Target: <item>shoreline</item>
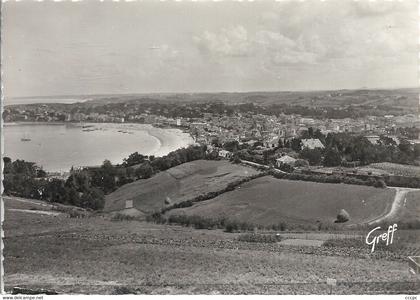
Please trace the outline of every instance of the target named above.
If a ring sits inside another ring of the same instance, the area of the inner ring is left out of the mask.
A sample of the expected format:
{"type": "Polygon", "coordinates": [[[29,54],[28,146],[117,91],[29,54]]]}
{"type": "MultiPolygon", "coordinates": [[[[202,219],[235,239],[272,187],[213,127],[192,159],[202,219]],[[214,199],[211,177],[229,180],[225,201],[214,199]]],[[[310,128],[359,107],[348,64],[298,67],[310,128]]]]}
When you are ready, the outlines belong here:
{"type": "Polygon", "coordinates": [[[156,155],[154,156],[161,156],[166,155],[170,152],[174,151],[178,149],[187,147],[195,142],[189,134],[184,132],[178,128],[166,128],[152,127],[146,132],[151,136],[159,141],[159,147],[156,152],[158,153],[163,151],[166,154],[156,155]],[[167,151],[166,152],[167,148],[172,149],[167,151]],[[165,131],[169,129],[171,131],[165,131]]]}
{"type": "Polygon", "coordinates": [[[93,121],[85,122],[65,122],[67,121],[59,122],[55,122],[39,121],[41,122],[33,121],[20,121],[16,122],[4,122],[2,126],[8,126],[31,125],[49,125],[53,126],[70,125],[83,124],[83,126],[94,124],[104,124],[127,125],[131,126],[136,125],[147,125],[152,128],[147,129],[148,134],[155,138],[159,140],[161,147],[166,146],[165,142],[159,135],[151,134],[150,129],[167,130],[165,129],[173,130],[177,130],[188,135],[192,142],[190,145],[194,143],[194,139],[193,137],[186,127],[174,126],[166,126],[162,127],[160,126],[156,126],[150,123],[136,123],[126,122],[122,123],[110,122],[91,122],[93,121]]]}
{"type": "MultiPolygon", "coordinates": [[[[153,145],[152,149],[142,149],[142,144],[138,142],[137,146],[130,150],[130,154],[137,151],[144,155],[153,155],[156,157],[161,157],[166,155],[171,152],[181,148],[185,148],[195,143],[191,135],[180,128],[166,127],[162,128],[162,127],[153,126],[153,124],[135,123],[94,122],[85,122],[83,126],[94,125],[92,126],[109,125],[107,127],[112,131],[120,129],[131,131],[135,131],[142,132],[154,140],[153,145]]],[[[3,123],[9,128],[21,126],[50,126],[68,126],[74,130],[74,125],[78,125],[81,123],[75,122],[24,122],[15,122],[3,123]]],[[[47,167],[48,162],[40,160],[36,158],[27,159],[19,157],[14,159],[24,159],[28,161],[32,161],[49,173],[66,172],[67,168],[56,168],[53,166],[47,167]]],[[[117,160],[113,158],[112,163],[115,165],[121,164],[121,161],[128,156],[126,155],[117,160]]],[[[94,161],[92,164],[83,164],[84,167],[94,166],[97,165],[94,161]]],[[[127,135],[128,139],[135,139],[137,135],[127,135]]],[[[71,165],[75,166],[78,163],[74,161],[71,165]]],[[[101,156],[99,152],[97,156],[101,156]]]]}

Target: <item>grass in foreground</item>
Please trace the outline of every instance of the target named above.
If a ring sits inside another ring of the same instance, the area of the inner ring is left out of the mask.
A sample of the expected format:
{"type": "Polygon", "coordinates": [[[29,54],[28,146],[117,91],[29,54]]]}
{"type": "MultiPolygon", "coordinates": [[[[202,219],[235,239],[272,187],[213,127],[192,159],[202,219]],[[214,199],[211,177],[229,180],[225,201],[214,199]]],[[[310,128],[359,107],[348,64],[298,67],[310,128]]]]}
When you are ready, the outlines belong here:
{"type": "Polygon", "coordinates": [[[286,294],[324,294],[329,292],[329,288],[325,283],[327,278],[335,278],[340,283],[332,292],[341,294],[368,293],[418,293],[420,288],[408,271],[406,262],[401,260],[371,259],[334,252],[337,247],[325,252],[321,249],[284,247],[274,243],[239,241],[240,234],[223,232],[219,230],[197,230],[187,227],[159,225],[135,221],[114,222],[100,216],[78,219],[62,215],[55,217],[51,216],[27,214],[8,210],[6,201],[5,236],[5,286],[8,291],[14,286],[24,286],[30,288],[44,288],[62,293],[115,294],[135,293],[140,294],[286,294]]]}

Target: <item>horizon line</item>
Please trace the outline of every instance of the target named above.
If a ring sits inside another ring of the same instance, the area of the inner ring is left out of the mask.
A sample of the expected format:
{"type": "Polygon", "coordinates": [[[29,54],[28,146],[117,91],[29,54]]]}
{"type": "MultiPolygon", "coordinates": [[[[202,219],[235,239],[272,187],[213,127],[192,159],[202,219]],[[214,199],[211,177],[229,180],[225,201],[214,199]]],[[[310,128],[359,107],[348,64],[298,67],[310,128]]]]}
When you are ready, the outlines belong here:
{"type": "Polygon", "coordinates": [[[137,92],[115,93],[103,93],[81,94],[54,94],[46,95],[24,96],[4,96],[3,99],[22,99],[41,98],[45,97],[46,98],[59,97],[63,98],[72,97],[78,97],[85,96],[83,97],[122,95],[128,96],[131,95],[151,95],[168,94],[166,95],[175,94],[219,94],[223,93],[228,94],[235,94],[258,93],[277,93],[296,92],[312,92],[345,91],[370,90],[388,90],[409,89],[413,89],[420,88],[420,84],[419,86],[412,86],[390,87],[369,87],[351,88],[329,89],[323,89],[281,90],[260,90],[238,91],[183,91],[173,92],[175,91],[149,92],[137,92]]]}

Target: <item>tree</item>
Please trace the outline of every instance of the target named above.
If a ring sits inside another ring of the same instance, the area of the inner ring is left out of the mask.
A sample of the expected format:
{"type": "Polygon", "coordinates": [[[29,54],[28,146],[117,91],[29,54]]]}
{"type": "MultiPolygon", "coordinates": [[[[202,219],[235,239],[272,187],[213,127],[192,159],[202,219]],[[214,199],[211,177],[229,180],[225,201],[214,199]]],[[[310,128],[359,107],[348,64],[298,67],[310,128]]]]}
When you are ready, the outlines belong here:
{"type": "Polygon", "coordinates": [[[297,159],[295,163],[295,167],[308,167],[309,165],[308,161],[304,159],[297,159]]]}
{"type": "Polygon", "coordinates": [[[154,172],[153,168],[149,162],[145,162],[135,170],[135,174],[138,179],[143,179],[150,178],[154,173],[154,172]]]}
{"type": "Polygon", "coordinates": [[[297,152],[301,151],[302,146],[301,139],[297,138],[293,138],[290,143],[290,148],[295,151],[297,152]]]}
{"type": "Polygon", "coordinates": [[[279,138],[278,143],[278,148],[284,148],[284,144],[281,138],[279,138]]]}
{"type": "Polygon", "coordinates": [[[42,168],[38,168],[36,171],[36,177],[39,178],[44,178],[48,175],[47,174],[42,168]]]}
{"type": "Polygon", "coordinates": [[[238,154],[236,153],[234,153],[232,157],[230,159],[231,162],[237,164],[241,163],[241,160],[238,154]]]}
{"type": "Polygon", "coordinates": [[[321,131],[320,129],[316,129],[314,133],[313,134],[313,138],[319,139],[324,145],[325,143],[326,138],[325,136],[321,131]]]}
{"type": "Polygon", "coordinates": [[[219,138],[218,137],[214,137],[211,141],[211,145],[215,147],[221,147],[222,145],[222,143],[221,143],[219,138]]]}
{"type": "Polygon", "coordinates": [[[291,165],[284,163],[282,163],[277,167],[281,170],[285,172],[292,173],[294,171],[294,167],[291,166],[291,165]]]}
{"type": "Polygon", "coordinates": [[[378,141],[379,145],[395,147],[397,144],[392,138],[382,135],[381,135],[378,141]]]}
{"type": "Polygon", "coordinates": [[[123,165],[126,166],[132,166],[138,164],[143,163],[145,159],[145,155],[144,157],[143,155],[138,153],[139,152],[135,152],[131,154],[130,153],[129,157],[123,160],[123,165]]]}
{"type": "Polygon", "coordinates": [[[239,148],[239,142],[235,140],[231,141],[228,141],[223,144],[223,148],[228,151],[233,152],[237,151],[239,148]]]}
{"type": "Polygon", "coordinates": [[[12,170],[12,162],[10,157],[3,157],[4,168],[3,170],[4,174],[10,173],[12,170]]]}
{"type": "Polygon", "coordinates": [[[339,166],[341,163],[341,156],[337,149],[333,148],[328,148],[325,154],[325,156],[323,161],[323,165],[329,167],[335,166],[339,166]]]}
{"type": "Polygon", "coordinates": [[[334,222],[338,223],[342,223],[347,222],[350,218],[349,214],[346,210],[342,209],[341,209],[337,216],[337,220],[334,222]]]}
{"type": "Polygon", "coordinates": [[[314,134],[314,130],[313,127],[309,127],[308,130],[308,134],[309,138],[313,138],[314,134]]]}
{"type": "Polygon", "coordinates": [[[378,181],[377,179],[373,185],[374,187],[381,188],[385,188],[387,187],[385,181],[381,179],[378,179],[378,181]]]}
{"type": "Polygon", "coordinates": [[[405,139],[401,139],[400,144],[398,146],[399,150],[404,153],[407,154],[409,154],[411,149],[411,144],[405,139]]]}
{"type": "Polygon", "coordinates": [[[314,149],[304,148],[300,153],[300,155],[303,159],[307,159],[310,165],[317,165],[321,163],[322,159],[322,155],[321,150],[317,149],[319,148],[314,149]]]}
{"type": "Polygon", "coordinates": [[[105,201],[104,200],[104,195],[101,190],[100,190],[96,188],[91,188],[82,195],[80,200],[81,202],[81,206],[85,208],[90,208],[94,210],[99,210],[103,209],[105,201]]]}
{"type": "Polygon", "coordinates": [[[420,144],[416,144],[414,147],[414,152],[413,150],[414,158],[415,159],[419,159],[420,157],[420,144]]]}
{"type": "Polygon", "coordinates": [[[53,179],[47,183],[43,190],[42,197],[44,199],[51,202],[63,203],[74,204],[69,202],[67,196],[68,191],[65,187],[64,183],[62,180],[56,179],[55,178],[53,179]]]}
{"type": "Polygon", "coordinates": [[[13,162],[11,167],[13,173],[17,173],[21,174],[25,176],[31,177],[35,177],[36,175],[36,171],[37,167],[36,167],[35,163],[31,162],[27,162],[24,160],[20,160],[18,159],[13,162]]]}
{"type": "Polygon", "coordinates": [[[108,159],[104,160],[102,165],[101,167],[106,170],[112,169],[113,167],[112,163],[108,160],[106,160],[108,159]]]}
{"type": "Polygon", "coordinates": [[[108,193],[114,191],[118,187],[117,182],[118,180],[122,179],[122,182],[126,182],[126,175],[125,168],[117,167],[113,166],[109,160],[105,160],[100,168],[87,168],[85,172],[86,172],[89,179],[89,186],[95,187],[101,189],[104,193],[108,193]]]}
{"type": "Polygon", "coordinates": [[[88,190],[90,186],[91,182],[91,179],[87,171],[81,170],[76,170],[68,177],[65,183],[66,187],[75,189],[78,192],[83,192],[88,190]]]}

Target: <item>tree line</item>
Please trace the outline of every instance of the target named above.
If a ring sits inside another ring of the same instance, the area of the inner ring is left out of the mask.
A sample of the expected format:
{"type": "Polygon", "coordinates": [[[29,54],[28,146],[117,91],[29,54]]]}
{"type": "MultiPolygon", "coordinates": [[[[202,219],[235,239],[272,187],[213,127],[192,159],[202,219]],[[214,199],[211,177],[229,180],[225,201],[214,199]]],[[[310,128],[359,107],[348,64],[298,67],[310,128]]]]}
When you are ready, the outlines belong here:
{"type": "Polygon", "coordinates": [[[149,178],[158,172],[163,171],[180,164],[195,160],[208,158],[206,152],[206,146],[200,146],[194,145],[186,148],[181,148],[161,157],[145,156],[135,152],[125,159],[122,164],[116,165],[112,165],[109,160],[105,160],[100,167],[88,167],[81,169],[77,169],[71,168],[69,177],[66,179],[48,177],[46,172],[34,163],[21,160],[12,161],[9,157],[3,157],[4,167],[4,194],[78,206],[94,210],[100,210],[104,207],[105,201],[105,195],[112,192],[121,186],[139,179],[144,179],[149,178]]]}
{"type": "MultiPolygon", "coordinates": [[[[261,142],[257,142],[251,145],[234,141],[228,141],[221,144],[216,138],[212,142],[213,146],[221,147],[233,153],[232,161],[246,160],[267,165],[275,165],[277,159],[280,153],[288,153],[298,159],[297,166],[314,165],[321,165],[327,167],[341,166],[364,165],[381,162],[388,162],[402,164],[410,164],[415,165],[420,163],[420,144],[411,144],[406,138],[400,138],[398,144],[396,140],[385,135],[381,135],[376,142],[372,142],[362,135],[344,132],[345,133],[329,133],[325,135],[318,129],[309,128],[308,130],[304,131],[297,137],[283,140],[279,139],[277,146],[273,148],[265,148],[261,142]],[[311,149],[303,146],[302,139],[319,139],[325,148],[319,148],[311,149]]],[[[283,171],[293,171],[290,168],[283,171]]]]}

